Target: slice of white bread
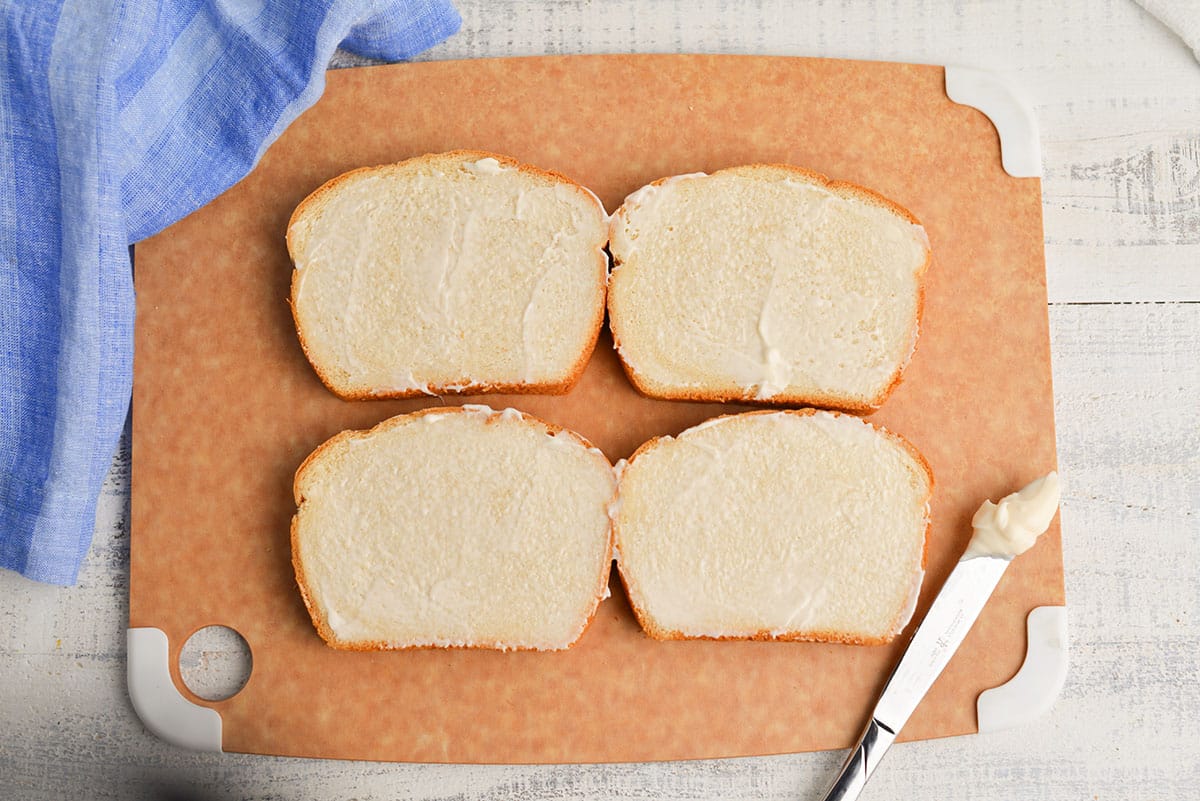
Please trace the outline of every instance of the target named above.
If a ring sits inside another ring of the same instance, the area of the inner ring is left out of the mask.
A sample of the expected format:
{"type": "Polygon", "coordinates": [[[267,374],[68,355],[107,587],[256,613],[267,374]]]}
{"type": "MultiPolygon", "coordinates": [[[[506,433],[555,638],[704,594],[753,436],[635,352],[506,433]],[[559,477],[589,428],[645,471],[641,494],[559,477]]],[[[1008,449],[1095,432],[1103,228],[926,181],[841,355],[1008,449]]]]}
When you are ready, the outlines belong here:
{"type": "Polygon", "coordinates": [[[611,219],[609,245],[613,260],[608,305],[614,340],[629,377],[642,393],[663,399],[752,400],[866,411],[878,408],[895,387],[915,348],[923,299],[922,280],[930,262],[930,247],[923,228],[909,212],[870,190],[788,165],[755,165],[663,179],[632,193],[611,219]]]}
{"type": "Polygon", "coordinates": [[[596,342],[604,315],[607,215],[593,193],[564,177],[482,151],[453,151],[345,173],[317,189],[296,208],[288,225],[287,244],[294,266],[290,301],[302,347],[324,384],[345,399],[414,397],[423,394],[502,392],[566,392],[579,377],[596,342]]]}
{"type": "Polygon", "coordinates": [[[551,650],[566,649],[581,636],[606,593],[611,561],[611,519],[616,480],[609,461],[580,436],[511,409],[472,406],[430,409],[389,419],[369,431],[342,431],[313,452],[297,471],[294,490],[298,510],[292,524],[293,563],[300,590],[319,634],[332,647],[353,650],[377,650],[427,646],[551,650]]]}
{"type": "Polygon", "coordinates": [[[885,644],[901,631],[912,615],[922,580],[933,478],[926,462],[906,440],[852,416],[808,409],[754,412],[717,418],[672,437],[653,439],[638,450],[621,473],[615,538],[618,568],[636,616],[647,634],[657,639],[741,639],[810,640],[862,644],[885,644]]]}

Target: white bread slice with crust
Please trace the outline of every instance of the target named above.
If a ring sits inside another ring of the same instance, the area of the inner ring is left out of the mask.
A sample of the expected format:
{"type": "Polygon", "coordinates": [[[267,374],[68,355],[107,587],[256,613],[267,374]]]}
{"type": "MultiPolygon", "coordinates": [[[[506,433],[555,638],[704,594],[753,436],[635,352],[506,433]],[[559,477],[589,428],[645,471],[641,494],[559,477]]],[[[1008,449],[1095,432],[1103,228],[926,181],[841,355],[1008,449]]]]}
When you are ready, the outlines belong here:
{"type": "Polygon", "coordinates": [[[931,259],[928,239],[916,218],[904,208],[868,189],[789,165],[760,164],[661,179],[629,195],[610,221],[609,246],[613,259],[608,305],[614,341],[629,378],[641,392],[652,397],[687,400],[751,400],[783,404],[805,404],[865,413],[879,407],[897,384],[915,348],[923,300],[923,278],[931,259]]]}
{"type": "Polygon", "coordinates": [[[424,394],[503,392],[565,393],[578,379],[595,344],[603,320],[607,263],[607,214],[592,192],[564,177],[492,153],[461,150],[350,171],[327,182],[298,205],[288,225],[287,244],[294,266],[290,302],[302,348],[324,384],[344,399],[415,397],[424,394]]]}
{"type": "Polygon", "coordinates": [[[923,576],[933,479],[927,463],[906,440],[851,415],[805,409],[755,412],[719,417],[671,437],[656,438],[641,446],[621,472],[615,526],[617,564],[630,601],[644,632],[656,639],[808,640],[857,644],[881,644],[891,641],[911,619],[923,576]]]}
{"type": "Polygon", "coordinates": [[[516,411],[468,405],[461,408],[436,408],[394,417],[367,431],[343,431],[316,449],[296,472],[294,490],[297,507],[291,534],[293,563],[299,587],[318,633],[332,647],[351,650],[384,650],[427,646],[546,650],[566,649],[580,638],[607,592],[611,558],[611,510],[617,481],[608,459],[579,435],[516,411]]]}

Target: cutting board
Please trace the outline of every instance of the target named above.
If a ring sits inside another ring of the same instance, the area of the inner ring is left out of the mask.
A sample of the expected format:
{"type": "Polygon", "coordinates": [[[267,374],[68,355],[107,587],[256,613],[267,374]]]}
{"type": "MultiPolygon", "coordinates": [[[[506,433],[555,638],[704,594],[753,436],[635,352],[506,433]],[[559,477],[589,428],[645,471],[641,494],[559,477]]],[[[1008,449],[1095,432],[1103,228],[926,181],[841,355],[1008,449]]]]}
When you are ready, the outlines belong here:
{"type": "MultiPolygon", "coordinates": [[[[293,578],[289,547],[292,474],[307,454],[332,434],[426,406],[478,402],[515,407],[579,431],[616,461],[656,434],[672,434],[715,415],[750,407],[653,401],[639,396],[621,373],[607,337],[602,338],[579,385],[565,397],[502,396],[344,403],[325,390],[301,354],[286,301],[291,270],[283,239],[290,212],[310,191],[344,170],[457,148],[488,149],[565,174],[595,190],[610,211],[629,192],[658,177],[754,162],[789,162],[874,188],[913,211],[927,228],[933,251],[920,344],[899,390],[873,419],[913,441],[936,473],[927,574],[915,619],[920,619],[970,537],[970,515],[983,499],[1008,493],[1056,466],[1039,180],[1005,173],[997,130],[981,111],[948,100],[942,67],[811,59],[709,56],[589,56],[423,63],[330,72],[324,97],[284,133],[249,176],[200,210],[137,247],[130,626],[165,632],[169,688],[217,714],[224,751],[399,761],[521,763],[665,760],[781,753],[849,746],[902,648],[759,642],[655,642],[640,633],[618,583],[576,648],[551,654],[448,650],[350,654],[325,647],[310,623],[293,578]],[[198,627],[228,625],[246,638],[254,668],[242,692],[222,702],[204,702],[184,688],[177,665],[180,646],[198,627]]],[[[1025,618],[1032,608],[1064,602],[1060,536],[1056,523],[1032,551],[1015,562],[954,660],[903,731],[902,740],[974,733],[976,696],[1014,676],[1025,654],[1025,618]]]]}

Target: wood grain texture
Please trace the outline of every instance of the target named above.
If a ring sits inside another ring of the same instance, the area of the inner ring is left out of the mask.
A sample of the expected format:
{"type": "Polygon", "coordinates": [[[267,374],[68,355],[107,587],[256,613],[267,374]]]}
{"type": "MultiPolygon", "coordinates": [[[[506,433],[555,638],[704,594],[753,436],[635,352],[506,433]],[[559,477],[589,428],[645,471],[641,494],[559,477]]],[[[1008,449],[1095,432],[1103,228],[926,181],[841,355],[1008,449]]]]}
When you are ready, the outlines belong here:
{"type": "MultiPolygon", "coordinates": [[[[465,29],[426,58],[597,52],[734,52],[892,59],[987,66],[1010,76],[1033,99],[1043,134],[1045,218],[1059,457],[1065,487],[1063,522],[1072,665],[1065,691],[1051,714],[1017,731],[896,746],[866,791],[865,799],[1127,799],[1134,801],[1193,799],[1200,781],[1200,691],[1194,679],[1200,631],[1200,302],[1200,283],[1200,247],[1191,235],[1199,191],[1186,163],[1170,173],[1171,153],[1195,152],[1200,136],[1200,69],[1180,42],[1137,7],[1124,1],[969,5],[945,2],[831,2],[794,8],[781,2],[460,2],[465,29]],[[1153,170],[1122,167],[1155,152],[1153,170]],[[1149,214],[1138,199],[1174,199],[1149,214]]],[[[132,712],[124,687],[124,631],[128,614],[128,443],[124,443],[101,499],[96,538],[77,587],[59,590],[0,572],[0,797],[38,799],[67,797],[229,799],[339,798],[500,799],[816,799],[842,757],[837,753],[668,764],[530,768],[390,765],[193,754],[167,746],[146,733],[132,712]]]]}

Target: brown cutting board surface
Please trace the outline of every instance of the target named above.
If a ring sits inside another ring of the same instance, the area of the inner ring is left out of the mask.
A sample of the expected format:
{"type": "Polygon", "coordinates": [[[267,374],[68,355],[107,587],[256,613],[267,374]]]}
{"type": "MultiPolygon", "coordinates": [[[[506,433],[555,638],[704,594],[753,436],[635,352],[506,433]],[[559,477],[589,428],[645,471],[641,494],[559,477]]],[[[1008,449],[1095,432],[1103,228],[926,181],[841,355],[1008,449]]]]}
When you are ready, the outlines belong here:
{"type": "MultiPolygon", "coordinates": [[[[790,162],[877,189],[914,212],[927,228],[934,253],[919,348],[900,388],[874,419],[912,440],[928,459],[936,475],[928,570],[915,620],[919,620],[969,538],[971,514],[982,500],[1009,492],[1056,466],[1039,180],[1006,175],[996,132],[983,113],[948,101],[940,67],[809,59],[712,56],[590,56],[424,63],[331,72],[324,97],[287,130],[247,178],[199,211],[137,247],[130,625],[159,627],[169,635],[173,679],[186,696],[220,711],[225,750],[303,756],[444,762],[569,762],[657,760],[767,754],[850,746],[903,645],[863,647],[799,643],[654,642],[640,633],[617,582],[591,628],[573,650],[551,654],[445,650],[358,654],[331,650],[317,637],[297,590],[288,551],[292,473],[311,450],[341,429],[368,427],[392,415],[439,403],[481,402],[518,408],[582,432],[616,461],[649,439],[743,407],[651,401],[634,393],[604,336],[578,386],[566,397],[501,396],[396,402],[342,402],[325,390],[301,354],[286,301],[291,269],[283,240],[292,208],[321,183],[346,170],[454,148],[488,149],[563,173],[594,189],[610,211],[635,188],[659,177],[754,162],[790,162]],[[244,635],[253,652],[253,674],[242,692],[221,703],[200,702],[179,681],[179,647],[198,627],[227,624],[244,635]]],[[[1010,679],[1025,657],[1025,614],[1035,606],[1064,603],[1060,534],[1056,523],[1035,549],[1015,562],[957,655],[902,733],[905,740],[976,732],[974,705],[979,692],[1010,679]]]]}

